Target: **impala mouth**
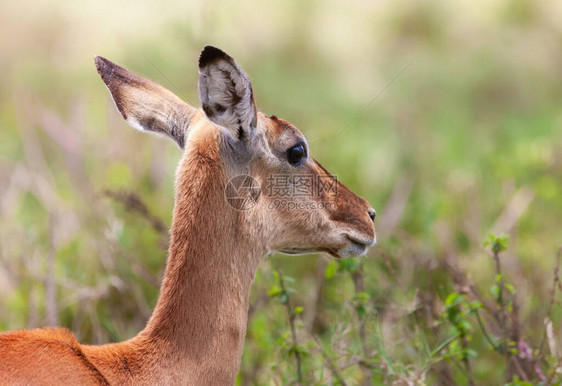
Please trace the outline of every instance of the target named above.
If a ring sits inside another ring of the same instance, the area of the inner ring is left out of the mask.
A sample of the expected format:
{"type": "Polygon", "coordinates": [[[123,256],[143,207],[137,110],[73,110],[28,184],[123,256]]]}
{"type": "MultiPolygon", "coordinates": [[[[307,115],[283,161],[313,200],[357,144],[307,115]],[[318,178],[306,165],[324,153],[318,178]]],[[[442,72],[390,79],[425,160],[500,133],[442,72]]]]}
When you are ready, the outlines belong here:
{"type": "Polygon", "coordinates": [[[347,242],[344,247],[338,249],[334,248],[320,247],[289,247],[279,250],[280,253],[291,255],[299,255],[312,253],[325,252],[336,258],[341,258],[356,257],[364,255],[369,247],[374,245],[376,242],[376,237],[373,239],[361,239],[347,235],[346,236],[347,242]]]}
{"type": "Polygon", "coordinates": [[[372,239],[360,239],[356,237],[351,237],[353,236],[346,235],[346,236],[352,243],[360,245],[364,245],[364,246],[368,247],[372,246],[376,244],[376,236],[372,239]]]}
{"type": "Polygon", "coordinates": [[[278,251],[281,253],[291,255],[299,255],[312,253],[325,252],[334,255],[335,250],[334,249],[326,248],[315,248],[309,247],[311,248],[299,247],[288,247],[290,248],[285,248],[281,250],[278,251]]]}
{"type": "Polygon", "coordinates": [[[367,240],[349,236],[350,235],[346,235],[348,240],[348,244],[342,248],[336,251],[336,257],[344,258],[357,257],[361,256],[366,254],[368,248],[376,243],[376,238],[367,240]]]}

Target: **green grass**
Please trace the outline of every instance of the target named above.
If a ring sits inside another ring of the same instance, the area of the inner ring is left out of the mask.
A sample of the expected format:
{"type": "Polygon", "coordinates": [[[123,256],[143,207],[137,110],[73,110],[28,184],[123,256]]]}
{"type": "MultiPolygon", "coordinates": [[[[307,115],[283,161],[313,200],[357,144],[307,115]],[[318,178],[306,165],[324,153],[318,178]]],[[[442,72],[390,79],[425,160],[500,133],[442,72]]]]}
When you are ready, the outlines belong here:
{"type": "Polygon", "coordinates": [[[150,213],[168,226],[171,220],[174,172],[180,153],[174,144],[132,130],[121,120],[93,66],[93,54],[100,54],[163,85],[198,105],[196,58],[202,45],[213,43],[233,55],[251,76],[258,105],[264,112],[291,120],[308,135],[312,155],[354,191],[368,199],[377,210],[378,243],[361,262],[330,262],[323,256],[273,256],[261,264],[251,296],[252,311],[238,382],[242,384],[287,384],[297,380],[295,351],[299,352],[304,384],[337,384],[338,376],[350,385],[369,379],[371,383],[454,383],[497,384],[526,378],[533,383],[559,383],[562,315],[559,292],[553,290],[557,251],[562,242],[562,109],[562,59],[558,53],[562,21],[550,6],[522,0],[481,4],[383,2],[376,6],[365,3],[311,2],[304,6],[298,1],[259,5],[244,0],[236,6],[221,3],[132,5],[48,3],[37,0],[32,12],[13,1],[1,6],[0,36],[7,38],[0,66],[3,75],[0,90],[0,306],[0,328],[4,330],[46,325],[45,275],[49,253],[55,257],[54,275],[58,323],[72,329],[83,342],[101,343],[129,338],[143,327],[156,300],[166,254],[167,235],[104,191],[134,192],[145,203],[150,213]],[[493,254],[482,245],[489,235],[509,234],[508,249],[499,253],[502,274],[498,279],[493,254]],[[278,268],[287,282],[287,297],[272,289],[278,268]],[[413,63],[358,117],[359,112],[413,59],[413,63]],[[297,340],[293,340],[288,316],[292,315],[297,340]],[[545,320],[552,322],[552,335],[546,334],[545,320]],[[519,350],[506,355],[502,345],[519,350]],[[360,271],[365,279],[362,285],[356,281],[360,271]],[[520,353],[528,345],[532,356],[520,353]],[[515,337],[520,347],[510,346],[515,337]]]}

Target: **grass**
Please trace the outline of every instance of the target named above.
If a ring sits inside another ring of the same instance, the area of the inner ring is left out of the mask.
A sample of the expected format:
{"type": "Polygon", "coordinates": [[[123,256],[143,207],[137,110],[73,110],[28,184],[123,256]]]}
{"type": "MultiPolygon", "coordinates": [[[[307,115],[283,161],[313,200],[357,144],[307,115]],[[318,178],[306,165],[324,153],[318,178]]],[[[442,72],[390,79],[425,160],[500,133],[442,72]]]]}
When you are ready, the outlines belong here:
{"type": "Polygon", "coordinates": [[[562,22],[551,6],[522,0],[475,5],[462,1],[454,8],[442,1],[427,3],[383,2],[378,5],[310,2],[306,7],[295,1],[259,6],[243,0],[239,5],[170,3],[157,9],[147,3],[132,10],[121,4],[108,14],[108,2],[76,6],[67,2],[47,4],[37,0],[32,13],[12,1],[1,6],[0,36],[8,36],[0,64],[3,75],[0,102],[0,330],[60,324],[72,329],[83,343],[102,343],[130,338],[143,327],[155,303],[166,256],[167,234],[172,208],[174,169],[181,154],[173,144],[132,131],[118,115],[93,67],[93,54],[101,54],[197,102],[197,53],[204,44],[213,43],[235,56],[252,78],[258,105],[263,111],[292,121],[308,135],[312,155],[377,209],[378,244],[365,259],[333,261],[318,255],[294,257],[275,255],[261,263],[252,292],[248,330],[238,384],[377,384],[381,383],[412,384],[560,384],[561,315],[559,270],[562,208],[561,58],[557,53],[562,22]],[[360,116],[356,116],[411,60],[415,61],[360,116]]]}

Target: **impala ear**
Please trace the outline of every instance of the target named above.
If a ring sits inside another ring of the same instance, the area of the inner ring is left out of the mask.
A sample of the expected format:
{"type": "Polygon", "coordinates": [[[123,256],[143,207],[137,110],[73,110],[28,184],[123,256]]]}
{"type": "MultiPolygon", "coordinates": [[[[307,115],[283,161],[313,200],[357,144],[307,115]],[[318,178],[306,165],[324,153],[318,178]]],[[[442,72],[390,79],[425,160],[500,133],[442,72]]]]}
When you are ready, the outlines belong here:
{"type": "Polygon", "coordinates": [[[257,112],[250,80],[247,76],[231,57],[221,50],[212,46],[206,46],[201,53],[199,60],[199,94],[203,109],[207,117],[213,122],[228,129],[231,135],[239,140],[246,140],[252,137],[257,124],[257,112]]]}
{"type": "Polygon", "coordinates": [[[185,145],[187,130],[191,121],[197,110],[183,101],[171,92],[156,83],[138,76],[102,57],[96,55],[95,60],[96,67],[104,82],[111,94],[116,106],[123,117],[131,126],[139,130],[162,134],[171,138],[183,149],[185,145]]]}

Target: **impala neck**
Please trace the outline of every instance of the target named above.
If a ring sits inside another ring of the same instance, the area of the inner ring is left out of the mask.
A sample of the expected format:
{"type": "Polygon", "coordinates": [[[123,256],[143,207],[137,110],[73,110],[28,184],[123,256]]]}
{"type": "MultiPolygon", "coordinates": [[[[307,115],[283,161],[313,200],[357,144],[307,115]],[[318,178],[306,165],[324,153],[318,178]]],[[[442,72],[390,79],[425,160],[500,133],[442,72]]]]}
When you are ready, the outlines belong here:
{"type": "Polygon", "coordinates": [[[246,330],[249,293],[260,258],[265,252],[254,234],[251,240],[243,230],[242,214],[229,207],[224,195],[225,175],[218,153],[207,147],[204,156],[197,152],[204,150],[195,145],[195,149],[187,149],[183,160],[179,167],[168,261],[158,303],[144,331],[137,337],[157,344],[159,355],[176,364],[165,371],[176,372],[179,378],[195,380],[200,379],[205,384],[233,384],[239,367],[246,330]]]}

